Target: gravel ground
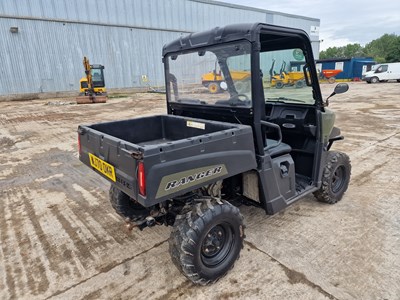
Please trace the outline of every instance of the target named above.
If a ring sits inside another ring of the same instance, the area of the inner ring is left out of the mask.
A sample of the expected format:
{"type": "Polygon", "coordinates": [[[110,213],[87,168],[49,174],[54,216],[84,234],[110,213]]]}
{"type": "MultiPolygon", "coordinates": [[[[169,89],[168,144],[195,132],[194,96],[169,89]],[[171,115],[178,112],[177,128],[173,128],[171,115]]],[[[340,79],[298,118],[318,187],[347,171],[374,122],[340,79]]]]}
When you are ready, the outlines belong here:
{"type": "MultiPolygon", "coordinates": [[[[245,246],[235,268],[225,277],[213,285],[204,287],[194,286],[181,275],[169,259],[167,240],[171,229],[167,227],[159,227],[137,231],[127,231],[122,220],[114,213],[108,201],[108,183],[94,172],[79,162],[77,155],[77,124],[123,119],[165,112],[164,96],[156,94],[135,94],[131,97],[110,99],[107,104],[77,105],[70,100],[37,100],[26,102],[0,102],[0,299],[40,299],[47,298],[74,299],[78,298],[93,299],[105,298],[122,299],[266,299],[400,299],[400,176],[396,175],[400,159],[400,83],[367,84],[363,83],[350,83],[350,89],[346,94],[334,96],[330,105],[337,113],[337,125],[345,136],[345,140],[334,144],[334,148],[349,153],[353,167],[351,184],[342,201],[335,205],[325,205],[307,197],[274,216],[266,216],[262,210],[252,207],[241,207],[247,226],[245,246]]],[[[326,84],[321,86],[326,97],[332,90],[333,86],[326,84]]]]}

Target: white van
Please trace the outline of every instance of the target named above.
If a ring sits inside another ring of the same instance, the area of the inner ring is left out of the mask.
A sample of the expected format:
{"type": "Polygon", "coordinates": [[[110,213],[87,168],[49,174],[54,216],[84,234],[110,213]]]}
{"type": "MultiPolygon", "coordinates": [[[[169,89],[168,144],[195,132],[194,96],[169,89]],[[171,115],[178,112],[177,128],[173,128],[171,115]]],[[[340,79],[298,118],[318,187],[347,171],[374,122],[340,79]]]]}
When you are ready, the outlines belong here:
{"type": "Polygon", "coordinates": [[[374,69],[370,71],[365,73],[362,79],[368,83],[370,83],[385,82],[389,80],[397,80],[397,82],[400,82],[400,62],[395,62],[397,63],[387,63],[376,65],[374,69]]]}

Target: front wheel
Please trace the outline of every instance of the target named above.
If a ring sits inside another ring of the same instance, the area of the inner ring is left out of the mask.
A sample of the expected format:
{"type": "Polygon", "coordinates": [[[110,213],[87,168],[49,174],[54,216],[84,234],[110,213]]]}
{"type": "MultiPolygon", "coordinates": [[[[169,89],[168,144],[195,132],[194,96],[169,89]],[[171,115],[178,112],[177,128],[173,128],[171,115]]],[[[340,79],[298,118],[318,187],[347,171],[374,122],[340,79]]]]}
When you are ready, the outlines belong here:
{"type": "Polygon", "coordinates": [[[378,83],[379,81],[380,80],[376,77],[373,77],[370,79],[371,83],[378,83]]]}
{"type": "Polygon", "coordinates": [[[342,199],[343,195],[347,189],[349,184],[351,172],[351,167],[350,160],[347,154],[339,152],[328,152],[327,160],[323,171],[321,188],[318,191],[314,192],[314,195],[318,201],[327,203],[332,204],[336,203],[342,199]]]}
{"type": "Polygon", "coordinates": [[[208,89],[210,93],[215,94],[220,92],[220,88],[219,83],[215,82],[213,82],[208,85],[208,89]]]}
{"type": "Polygon", "coordinates": [[[233,266],[238,257],[243,246],[244,232],[243,218],[238,208],[225,201],[211,198],[207,198],[189,208],[183,209],[184,213],[177,216],[169,241],[169,249],[172,260],[179,270],[190,280],[194,283],[204,285],[212,283],[224,276],[233,266]]]}

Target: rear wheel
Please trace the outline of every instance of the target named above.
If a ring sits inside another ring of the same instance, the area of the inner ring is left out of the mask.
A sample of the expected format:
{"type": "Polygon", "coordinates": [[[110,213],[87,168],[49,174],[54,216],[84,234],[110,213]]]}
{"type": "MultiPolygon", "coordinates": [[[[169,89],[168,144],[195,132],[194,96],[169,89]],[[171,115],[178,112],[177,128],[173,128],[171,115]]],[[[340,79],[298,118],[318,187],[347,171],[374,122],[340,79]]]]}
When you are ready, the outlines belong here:
{"type": "Polygon", "coordinates": [[[219,92],[220,91],[220,87],[218,83],[213,82],[208,85],[208,89],[210,93],[215,94],[219,92]]]}
{"type": "Polygon", "coordinates": [[[397,79],[397,82],[400,83],[400,79],[397,79]]]}
{"type": "Polygon", "coordinates": [[[176,217],[173,231],[169,240],[169,248],[172,260],[177,267],[188,279],[197,284],[205,285],[216,281],[222,277],[231,269],[238,258],[243,245],[244,233],[243,217],[238,208],[225,201],[217,200],[212,198],[208,198],[195,205],[183,209],[184,213],[176,217]]]}
{"type": "Polygon", "coordinates": [[[302,88],[305,84],[306,83],[302,80],[298,80],[300,81],[296,81],[295,86],[297,88],[302,88]]]}
{"type": "Polygon", "coordinates": [[[370,81],[372,82],[370,83],[378,83],[379,81],[380,80],[376,77],[372,77],[370,81]]]}
{"type": "Polygon", "coordinates": [[[330,77],[329,79],[328,77],[328,81],[331,85],[332,84],[336,82],[336,78],[334,77],[330,77]]]}
{"type": "Polygon", "coordinates": [[[134,222],[144,220],[149,214],[149,210],[120,190],[114,185],[111,185],[109,193],[109,198],[112,206],[117,213],[125,219],[129,219],[129,221],[134,222]]]}
{"type": "Polygon", "coordinates": [[[342,199],[343,195],[347,189],[349,184],[351,172],[351,166],[349,157],[345,153],[337,152],[332,151],[328,153],[327,160],[323,171],[322,180],[322,184],[320,190],[314,192],[314,196],[318,199],[316,200],[327,203],[332,204],[336,203],[342,199]]]}

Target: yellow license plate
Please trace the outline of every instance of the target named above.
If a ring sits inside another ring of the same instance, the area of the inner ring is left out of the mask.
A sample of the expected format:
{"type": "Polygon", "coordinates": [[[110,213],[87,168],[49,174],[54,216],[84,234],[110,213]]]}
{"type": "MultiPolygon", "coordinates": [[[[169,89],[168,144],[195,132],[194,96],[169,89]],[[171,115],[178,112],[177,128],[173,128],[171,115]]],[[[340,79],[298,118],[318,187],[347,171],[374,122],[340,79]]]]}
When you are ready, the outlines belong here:
{"type": "Polygon", "coordinates": [[[104,175],[109,178],[113,181],[116,182],[116,178],[114,166],[113,166],[94,155],[88,152],[90,160],[90,165],[98,171],[104,175]]]}

